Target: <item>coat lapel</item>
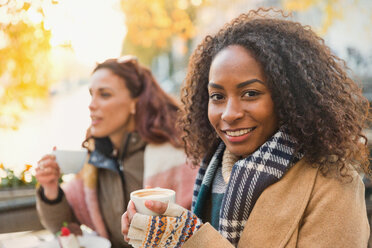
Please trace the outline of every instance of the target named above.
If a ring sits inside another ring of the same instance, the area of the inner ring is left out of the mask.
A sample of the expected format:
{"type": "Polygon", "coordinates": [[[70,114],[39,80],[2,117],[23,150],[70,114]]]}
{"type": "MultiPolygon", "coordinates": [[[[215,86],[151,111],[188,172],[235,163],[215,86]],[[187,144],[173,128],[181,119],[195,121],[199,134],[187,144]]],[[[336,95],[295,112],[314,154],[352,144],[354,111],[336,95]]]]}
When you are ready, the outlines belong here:
{"type": "Polygon", "coordinates": [[[318,169],[310,167],[303,159],[292,167],[280,181],[270,186],[261,194],[254,207],[243,231],[238,247],[263,247],[263,243],[267,247],[285,247],[291,237],[297,230],[299,224],[311,195],[318,169]]]}

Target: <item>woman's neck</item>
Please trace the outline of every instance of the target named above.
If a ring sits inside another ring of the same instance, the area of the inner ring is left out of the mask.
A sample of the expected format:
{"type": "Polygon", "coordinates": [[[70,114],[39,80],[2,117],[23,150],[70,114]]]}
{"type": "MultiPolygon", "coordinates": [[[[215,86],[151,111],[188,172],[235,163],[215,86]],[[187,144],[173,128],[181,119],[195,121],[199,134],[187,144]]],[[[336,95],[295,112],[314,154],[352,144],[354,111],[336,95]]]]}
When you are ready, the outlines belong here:
{"type": "Polygon", "coordinates": [[[120,129],[116,130],[117,131],[108,136],[111,141],[115,150],[120,151],[120,149],[122,145],[124,139],[128,133],[134,131],[135,129],[135,122],[134,115],[130,115],[130,116],[127,121],[120,129]]]}
{"type": "Polygon", "coordinates": [[[112,143],[114,149],[118,151],[119,151],[123,142],[125,135],[126,137],[127,132],[126,132],[122,134],[113,135],[109,136],[109,138],[112,143]]]}

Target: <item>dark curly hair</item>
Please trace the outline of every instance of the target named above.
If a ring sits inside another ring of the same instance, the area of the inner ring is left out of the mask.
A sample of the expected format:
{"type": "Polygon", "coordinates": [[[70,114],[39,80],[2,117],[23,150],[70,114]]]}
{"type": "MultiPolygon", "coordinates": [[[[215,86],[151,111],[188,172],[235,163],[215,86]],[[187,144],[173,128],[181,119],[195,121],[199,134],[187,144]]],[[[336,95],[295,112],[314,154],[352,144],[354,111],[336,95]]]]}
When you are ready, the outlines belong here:
{"type": "Polygon", "coordinates": [[[188,72],[181,94],[185,109],[185,114],[181,120],[183,124],[185,133],[183,139],[186,145],[186,152],[195,164],[199,163],[203,156],[212,152],[220,140],[216,134],[208,119],[208,77],[211,64],[215,56],[223,49],[231,45],[239,45],[250,51],[263,68],[275,107],[275,111],[279,120],[279,125],[287,125],[290,134],[299,140],[297,149],[304,152],[306,161],[319,167],[324,175],[330,171],[336,169],[338,177],[346,177],[350,170],[348,165],[361,168],[365,173],[369,174],[367,139],[362,133],[368,115],[369,103],[358,86],[347,74],[347,68],[344,61],[333,55],[322,39],[313,32],[309,26],[303,26],[299,23],[288,20],[282,11],[261,8],[241,15],[227,24],[215,35],[208,35],[194,51],[189,61],[188,72]]]}

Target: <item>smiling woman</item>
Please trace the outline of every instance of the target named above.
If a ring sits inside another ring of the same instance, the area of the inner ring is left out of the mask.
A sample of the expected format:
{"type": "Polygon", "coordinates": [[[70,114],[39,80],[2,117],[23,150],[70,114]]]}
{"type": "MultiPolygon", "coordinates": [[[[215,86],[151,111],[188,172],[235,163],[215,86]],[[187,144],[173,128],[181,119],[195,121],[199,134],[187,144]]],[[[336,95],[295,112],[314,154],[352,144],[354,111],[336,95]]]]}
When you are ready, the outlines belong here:
{"type": "Polygon", "coordinates": [[[213,36],[206,37],[191,58],[183,98],[186,107],[185,124],[187,151],[197,162],[204,156],[199,174],[200,184],[196,189],[193,207],[194,212],[204,223],[209,221],[216,230],[205,224],[187,244],[204,244],[204,238],[198,234],[210,235],[215,241],[224,238],[234,245],[245,247],[278,247],[280,242],[285,247],[311,246],[366,247],[369,234],[369,229],[365,207],[363,184],[356,171],[369,173],[366,140],[362,132],[367,117],[368,101],[362,96],[360,88],[348,77],[339,59],[333,55],[320,38],[310,29],[289,20],[283,20],[283,16],[270,10],[259,10],[244,14],[233,20],[213,36]],[[302,200],[307,207],[298,205],[302,200]],[[300,216],[300,220],[295,220],[294,215],[300,216]],[[258,234],[256,230],[262,230],[263,235],[258,234]],[[333,209],[332,216],[327,209],[333,209]],[[264,217],[269,211],[270,217],[264,217]],[[293,227],[289,231],[289,222],[293,227]],[[341,231],[342,227],[350,231],[341,231]],[[221,184],[220,177],[225,179],[221,184]],[[210,200],[205,200],[209,194],[210,200]]]}
{"type": "Polygon", "coordinates": [[[124,236],[132,240],[134,247],[235,247],[366,247],[370,231],[366,211],[364,196],[364,186],[358,172],[363,171],[368,175],[369,171],[366,139],[362,132],[367,117],[368,102],[362,95],[359,87],[347,75],[345,66],[310,28],[286,19],[284,13],[260,9],[239,16],[223,27],[218,33],[206,37],[196,49],[191,57],[182,97],[186,111],[182,121],[188,155],[197,163],[201,161],[199,173],[194,188],[192,212],[171,204],[152,202],[146,205],[153,211],[166,216],[160,217],[145,217],[129,207],[123,218],[122,225],[124,236]]]}
{"type": "Polygon", "coordinates": [[[216,132],[226,145],[229,151],[241,157],[245,157],[252,153],[274,134],[278,128],[278,120],[274,108],[274,104],[272,100],[270,91],[263,81],[265,81],[265,77],[263,73],[262,67],[248,51],[243,46],[229,46],[221,51],[214,59],[210,67],[208,90],[209,95],[208,112],[208,117],[216,132]]]}

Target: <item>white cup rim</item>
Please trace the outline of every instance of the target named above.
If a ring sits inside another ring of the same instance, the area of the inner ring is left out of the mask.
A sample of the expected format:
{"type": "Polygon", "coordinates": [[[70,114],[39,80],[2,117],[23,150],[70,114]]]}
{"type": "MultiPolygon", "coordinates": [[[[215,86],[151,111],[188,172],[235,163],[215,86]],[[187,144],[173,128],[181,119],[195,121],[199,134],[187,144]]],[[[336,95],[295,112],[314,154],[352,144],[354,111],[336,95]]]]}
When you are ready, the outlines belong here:
{"type": "Polygon", "coordinates": [[[152,200],[164,202],[170,203],[168,202],[175,202],[175,197],[176,193],[175,191],[170,189],[162,188],[157,187],[157,188],[142,189],[131,192],[130,197],[134,204],[136,208],[137,212],[146,215],[155,216],[160,214],[156,213],[147,208],[146,207],[144,203],[148,200],[152,200]],[[136,196],[135,194],[143,192],[150,192],[152,191],[162,192],[166,192],[169,194],[162,194],[141,196],[136,196]]]}
{"type": "MultiPolygon", "coordinates": [[[[135,195],[135,194],[143,192],[154,191],[163,191],[172,193],[169,195],[175,195],[176,192],[174,190],[165,188],[156,187],[154,188],[142,189],[136,190],[130,193],[130,197],[133,198],[133,197],[143,199],[146,197],[140,197],[135,195]]],[[[162,196],[159,198],[163,197],[165,196],[162,196]]]]}

